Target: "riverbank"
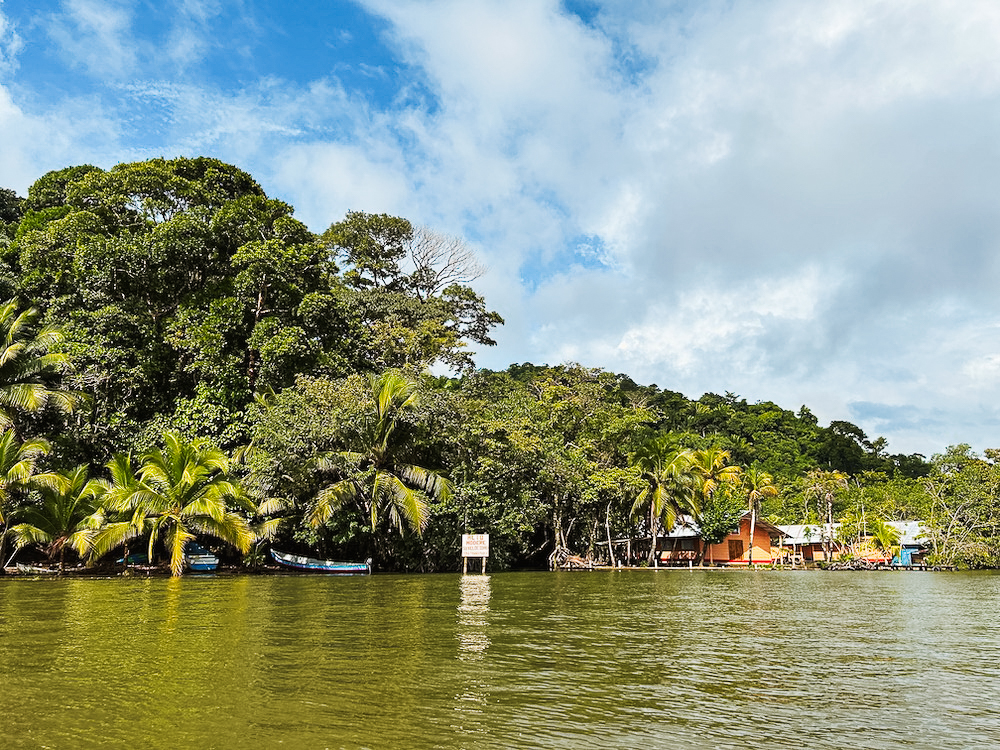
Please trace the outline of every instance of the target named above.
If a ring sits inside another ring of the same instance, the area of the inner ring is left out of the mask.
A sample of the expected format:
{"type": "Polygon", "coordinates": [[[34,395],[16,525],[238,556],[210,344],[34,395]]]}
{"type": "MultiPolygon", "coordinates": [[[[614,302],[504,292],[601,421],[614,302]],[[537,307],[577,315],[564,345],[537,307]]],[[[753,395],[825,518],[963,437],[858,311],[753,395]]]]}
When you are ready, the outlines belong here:
{"type": "MultiPolygon", "coordinates": [[[[954,572],[960,570],[953,566],[912,565],[908,566],[886,566],[866,568],[809,565],[789,566],[768,565],[742,566],[618,566],[614,567],[595,565],[582,568],[561,568],[554,572],[604,572],[625,571],[648,572],[716,572],[722,573],[831,571],[836,572],[954,572]]],[[[172,575],[167,565],[147,566],[130,566],[126,569],[73,567],[64,571],[32,565],[27,569],[12,567],[5,568],[3,577],[22,578],[122,579],[137,578],[168,578],[172,575]]],[[[337,576],[330,573],[302,571],[271,565],[251,567],[221,565],[213,572],[185,572],[184,577],[203,577],[214,576],[227,577],[250,576],[337,576]]],[[[418,573],[404,574],[414,576],[437,575],[453,575],[454,571],[442,573],[418,573]]],[[[401,574],[394,571],[373,571],[373,574],[401,574]]],[[[496,571],[489,571],[485,574],[471,572],[468,576],[489,575],[496,571]]],[[[529,572],[525,571],[504,571],[509,572],[529,572]]]]}

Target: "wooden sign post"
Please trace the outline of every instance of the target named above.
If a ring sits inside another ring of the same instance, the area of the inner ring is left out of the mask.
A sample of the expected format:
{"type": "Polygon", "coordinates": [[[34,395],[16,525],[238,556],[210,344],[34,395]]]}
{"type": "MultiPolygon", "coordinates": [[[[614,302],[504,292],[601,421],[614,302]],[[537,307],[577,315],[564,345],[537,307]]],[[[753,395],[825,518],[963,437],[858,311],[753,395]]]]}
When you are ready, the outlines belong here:
{"type": "Polygon", "coordinates": [[[467,573],[468,565],[468,559],[477,557],[481,558],[481,573],[485,575],[486,569],[486,564],[489,553],[489,534],[462,534],[463,575],[467,573]]]}

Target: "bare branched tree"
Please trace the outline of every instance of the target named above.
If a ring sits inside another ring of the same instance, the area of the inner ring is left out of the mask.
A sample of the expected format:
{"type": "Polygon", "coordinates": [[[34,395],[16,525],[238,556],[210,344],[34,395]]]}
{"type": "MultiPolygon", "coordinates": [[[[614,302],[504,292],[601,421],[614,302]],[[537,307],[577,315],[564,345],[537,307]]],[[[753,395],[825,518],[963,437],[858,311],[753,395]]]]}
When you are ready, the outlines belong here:
{"type": "Polygon", "coordinates": [[[460,238],[444,234],[425,227],[416,227],[408,246],[409,258],[414,270],[410,277],[411,287],[420,299],[425,300],[439,293],[452,284],[467,284],[483,275],[487,269],[477,258],[474,251],[460,238]]]}

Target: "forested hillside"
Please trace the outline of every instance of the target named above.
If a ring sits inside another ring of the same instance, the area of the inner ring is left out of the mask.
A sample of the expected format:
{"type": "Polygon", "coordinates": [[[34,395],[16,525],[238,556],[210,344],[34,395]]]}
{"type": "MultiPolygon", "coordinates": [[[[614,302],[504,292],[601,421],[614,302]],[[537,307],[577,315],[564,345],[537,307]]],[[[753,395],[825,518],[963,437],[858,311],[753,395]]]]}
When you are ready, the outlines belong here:
{"type": "Polygon", "coordinates": [[[805,404],[793,411],[769,402],[752,404],[734,394],[685,395],[583,365],[513,365],[504,373],[476,369],[475,348],[494,344],[490,332],[504,321],[470,285],[482,270],[464,243],[398,217],[351,212],[317,236],[295,218],[292,206],[268,197],[249,174],[211,158],[179,159],[122,164],[108,171],[81,165],[43,175],[23,197],[0,190],[0,295],[4,353],[0,357],[0,549],[40,550],[65,562],[99,563],[139,547],[177,567],[186,543],[199,537],[233,561],[258,564],[266,547],[351,558],[374,556],[380,569],[455,570],[461,532],[489,532],[496,565],[543,567],[555,552],[601,555],[600,541],[660,532],[680,514],[696,516],[704,530],[728,527],[747,508],[774,522],[798,522],[919,519],[928,524],[937,560],[981,567],[1000,561],[1000,456],[955,446],[934,457],[892,454],[886,442],[843,420],[822,427],[805,404]],[[454,377],[430,376],[431,365],[448,366],[454,377]]]}

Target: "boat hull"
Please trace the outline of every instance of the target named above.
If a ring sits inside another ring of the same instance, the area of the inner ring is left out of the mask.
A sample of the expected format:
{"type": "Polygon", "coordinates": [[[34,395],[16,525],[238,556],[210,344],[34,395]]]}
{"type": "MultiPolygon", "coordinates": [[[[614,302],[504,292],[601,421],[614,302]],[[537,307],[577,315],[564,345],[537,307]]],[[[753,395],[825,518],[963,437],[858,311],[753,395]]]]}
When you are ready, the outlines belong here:
{"type": "Polygon", "coordinates": [[[58,569],[27,564],[17,563],[16,565],[16,569],[19,575],[54,575],[59,573],[58,569]]]}
{"type": "Polygon", "coordinates": [[[213,572],[218,568],[219,562],[219,558],[207,549],[198,544],[191,544],[185,555],[185,565],[189,572],[196,573],[213,572]]]}
{"type": "Polygon", "coordinates": [[[272,558],[281,565],[295,570],[338,575],[366,575],[371,573],[371,566],[370,562],[359,563],[324,560],[283,553],[271,549],[272,558]]]}
{"type": "Polygon", "coordinates": [[[188,557],[186,561],[188,569],[192,572],[213,572],[218,568],[219,562],[218,558],[213,555],[200,555],[188,557]]]}

